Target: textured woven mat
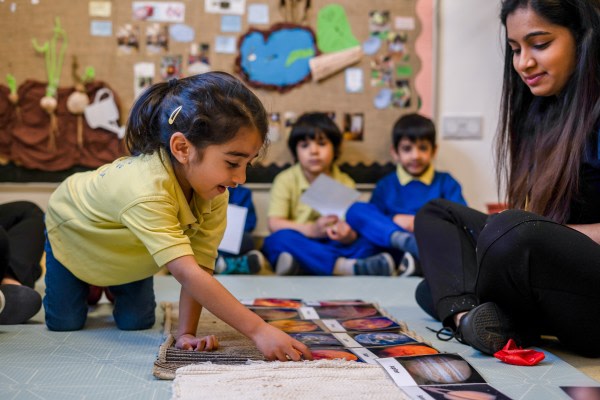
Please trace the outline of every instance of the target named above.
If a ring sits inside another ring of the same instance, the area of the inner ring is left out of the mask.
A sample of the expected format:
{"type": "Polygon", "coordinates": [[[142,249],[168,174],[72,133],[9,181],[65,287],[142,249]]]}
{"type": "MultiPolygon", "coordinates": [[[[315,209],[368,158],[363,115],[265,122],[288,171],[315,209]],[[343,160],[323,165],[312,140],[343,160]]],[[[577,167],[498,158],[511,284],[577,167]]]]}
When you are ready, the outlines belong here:
{"type": "Polygon", "coordinates": [[[217,364],[243,364],[249,360],[264,360],[262,354],[254,345],[252,341],[216,317],[207,310],[203,310],[198,326],[198,335],[214,334],[219,339],[219,350],[208,352],[200,352],[176,349],[174,336],[178,325],[178,303],[161,303],[164,313],[164,332],[165,340],[159,349],[158,357],[154,364],[153,373],[156,378],[171,380],[175,378],[175,370],[183,366],[205,362],[211,362],[217,364]]]}
{"type": "Polygon", "coordinates": [[[383,400],[391,400],[408,399],[387,375],[385,371],[379,366],[340,360],[318,360],[320,361],[290,362],[251,362],[247,365],[216,365],[204,364],[187,366],[178,370],[173,386],[173,400],[212,399],[228,400],[247,399],[267,399],[271,400],[292,399],[314,399],[318,398],[346,400],[350,399],[383,400]]]}
{"type": "MultiPolygon", "coordinates": [[[[263,355],[256,347],[253,342],[206,310],[202,311],[198,327],[198,335],[215,334],[219,341],[219,349],[211,352],[199,352],[176,349],[174,336],[178,325],[178,304],[165,302],[160,305],[164,311],[164,341],[161,345],[153,369],[153,375],[160,379],[170,380],[175,379],[175,372],[178,368],[189,365],[209,362],[213,364],[236,365],[244,364],[248,361],[265,361],[263,355]]],[[[386,314],[385,310],[379,309],[385,316],[396,321],[402,330],[412,337],[422,342],[430,344],[414,332],[409,330],[406,324],[402,321],[398,321],[391,316],[386,314]]]]}

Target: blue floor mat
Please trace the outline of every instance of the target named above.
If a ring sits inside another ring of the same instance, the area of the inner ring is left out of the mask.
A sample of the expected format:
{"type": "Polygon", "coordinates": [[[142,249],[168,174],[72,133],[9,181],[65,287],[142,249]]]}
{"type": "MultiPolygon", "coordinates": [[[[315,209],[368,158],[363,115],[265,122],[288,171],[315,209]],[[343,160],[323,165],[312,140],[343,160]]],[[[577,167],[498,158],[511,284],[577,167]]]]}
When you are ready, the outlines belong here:
{"type": "MultiPolygon", "coordinates": [[[[152,377],[152,367],[163,339],[162,325],[158,322],[152,329],[132,332],[119,331],[112,320],[110,304],[102,304],[91,312],[85,329],[77,332],[49,332],[43,323],[43,311],[36,315],[29,324],[17,326],[0,326],[0,399],[100,399],[104,400],[133,399],[170,399],[172,381],[162,381],[152,377]]],[[[476,368],[491,385],[514,399],[539,400],[569,399],[558,386],[596,386],[600,384],[562,360],[547,352],[545,361],[534,367],[519,367],[507,365],[454,341],[441,342],[426,327],[438,328],[439,324],[421,311],[415,303],[413,295],[418,279],[412,278],[366,277],[321,277],[221,276],[220,280],[237,298],[278,297],[292,297],[310,300],[343,299],[361,299],[377,303],[397,319],[407,322],[409,328],[421,335],[441,351],[460,354],[476,368]]],[[[178,302],[180,285],[170,276],[158,276],[155,280],[156,301],[178,302]]]]}

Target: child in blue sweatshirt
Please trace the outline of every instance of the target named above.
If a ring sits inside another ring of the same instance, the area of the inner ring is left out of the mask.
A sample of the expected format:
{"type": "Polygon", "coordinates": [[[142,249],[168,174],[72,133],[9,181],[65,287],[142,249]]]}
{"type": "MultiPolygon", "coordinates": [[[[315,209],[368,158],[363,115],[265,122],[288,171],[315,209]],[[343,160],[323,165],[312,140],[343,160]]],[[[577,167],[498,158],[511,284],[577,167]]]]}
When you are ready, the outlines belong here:
{"type": "Polygon", "coordinates": [[[435,125],[431,120],[418,114],[408,114],[398,119],[393,128],[391,154],[397,165],[397,169],[379,180],[373,192],[369,203],[356,203],[347,211],[346,218],[348,224],[362,236],[378,246],[399,250],[398,258],[402,257],[398,273],[404,276],[421,274],[418,265],[418,251],[413,231],[415,215],[421,207],[431,200],[441,198],[465,205],[460,185],[449,173],[436,171],[432,163],[437,150],[435,125]]]}

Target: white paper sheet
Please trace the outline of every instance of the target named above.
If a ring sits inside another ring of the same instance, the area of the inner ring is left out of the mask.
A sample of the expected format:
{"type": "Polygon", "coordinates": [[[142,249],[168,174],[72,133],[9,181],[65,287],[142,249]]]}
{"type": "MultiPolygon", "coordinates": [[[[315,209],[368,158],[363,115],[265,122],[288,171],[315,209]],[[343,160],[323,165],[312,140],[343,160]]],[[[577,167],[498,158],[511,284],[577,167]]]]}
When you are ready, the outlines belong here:
{"type": "Polygon", "coordinates": [[[302,195],[300,200],[314,209],[324,216],[329,215],[335,215],[342,219],[347,210],[360,196],[359,192],[346,186],[324,174],[321,174],[302,195]]]}
{"type": "Polygon", "coordinates": [[[227,211],[227,226],[222,240],[218,248],[219,250],[234,254],[238,254],[241,246],[244,230],[248,209],[244,207],[237,206],[229,203],[227,211]]]}

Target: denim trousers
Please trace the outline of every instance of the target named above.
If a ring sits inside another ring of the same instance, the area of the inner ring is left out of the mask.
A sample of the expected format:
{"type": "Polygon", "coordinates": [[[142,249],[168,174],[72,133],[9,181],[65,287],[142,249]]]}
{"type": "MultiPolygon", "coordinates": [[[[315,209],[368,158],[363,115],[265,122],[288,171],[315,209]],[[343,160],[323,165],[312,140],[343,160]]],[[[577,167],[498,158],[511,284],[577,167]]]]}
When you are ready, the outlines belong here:
{"type": "MultiPolygon", "coordinates": [[[[45,296],[43,302],[45,313],[46,324],[49,330],[56,331],[68,331],[79,330],[83,328],[87,318],[88,310],[87,298],[90,284],[79,279],[54,257],[50,241],[46,240],[45,248],[46,254],[45,296]]],[[[145,279],[120,285],[110,286],[109,288],[115,298],[113,314],[117,327],[122,330],[139,330],[151,328],[155,322],[155,310],[156,306],[153,285],[153,276],[145,279]]]]}

